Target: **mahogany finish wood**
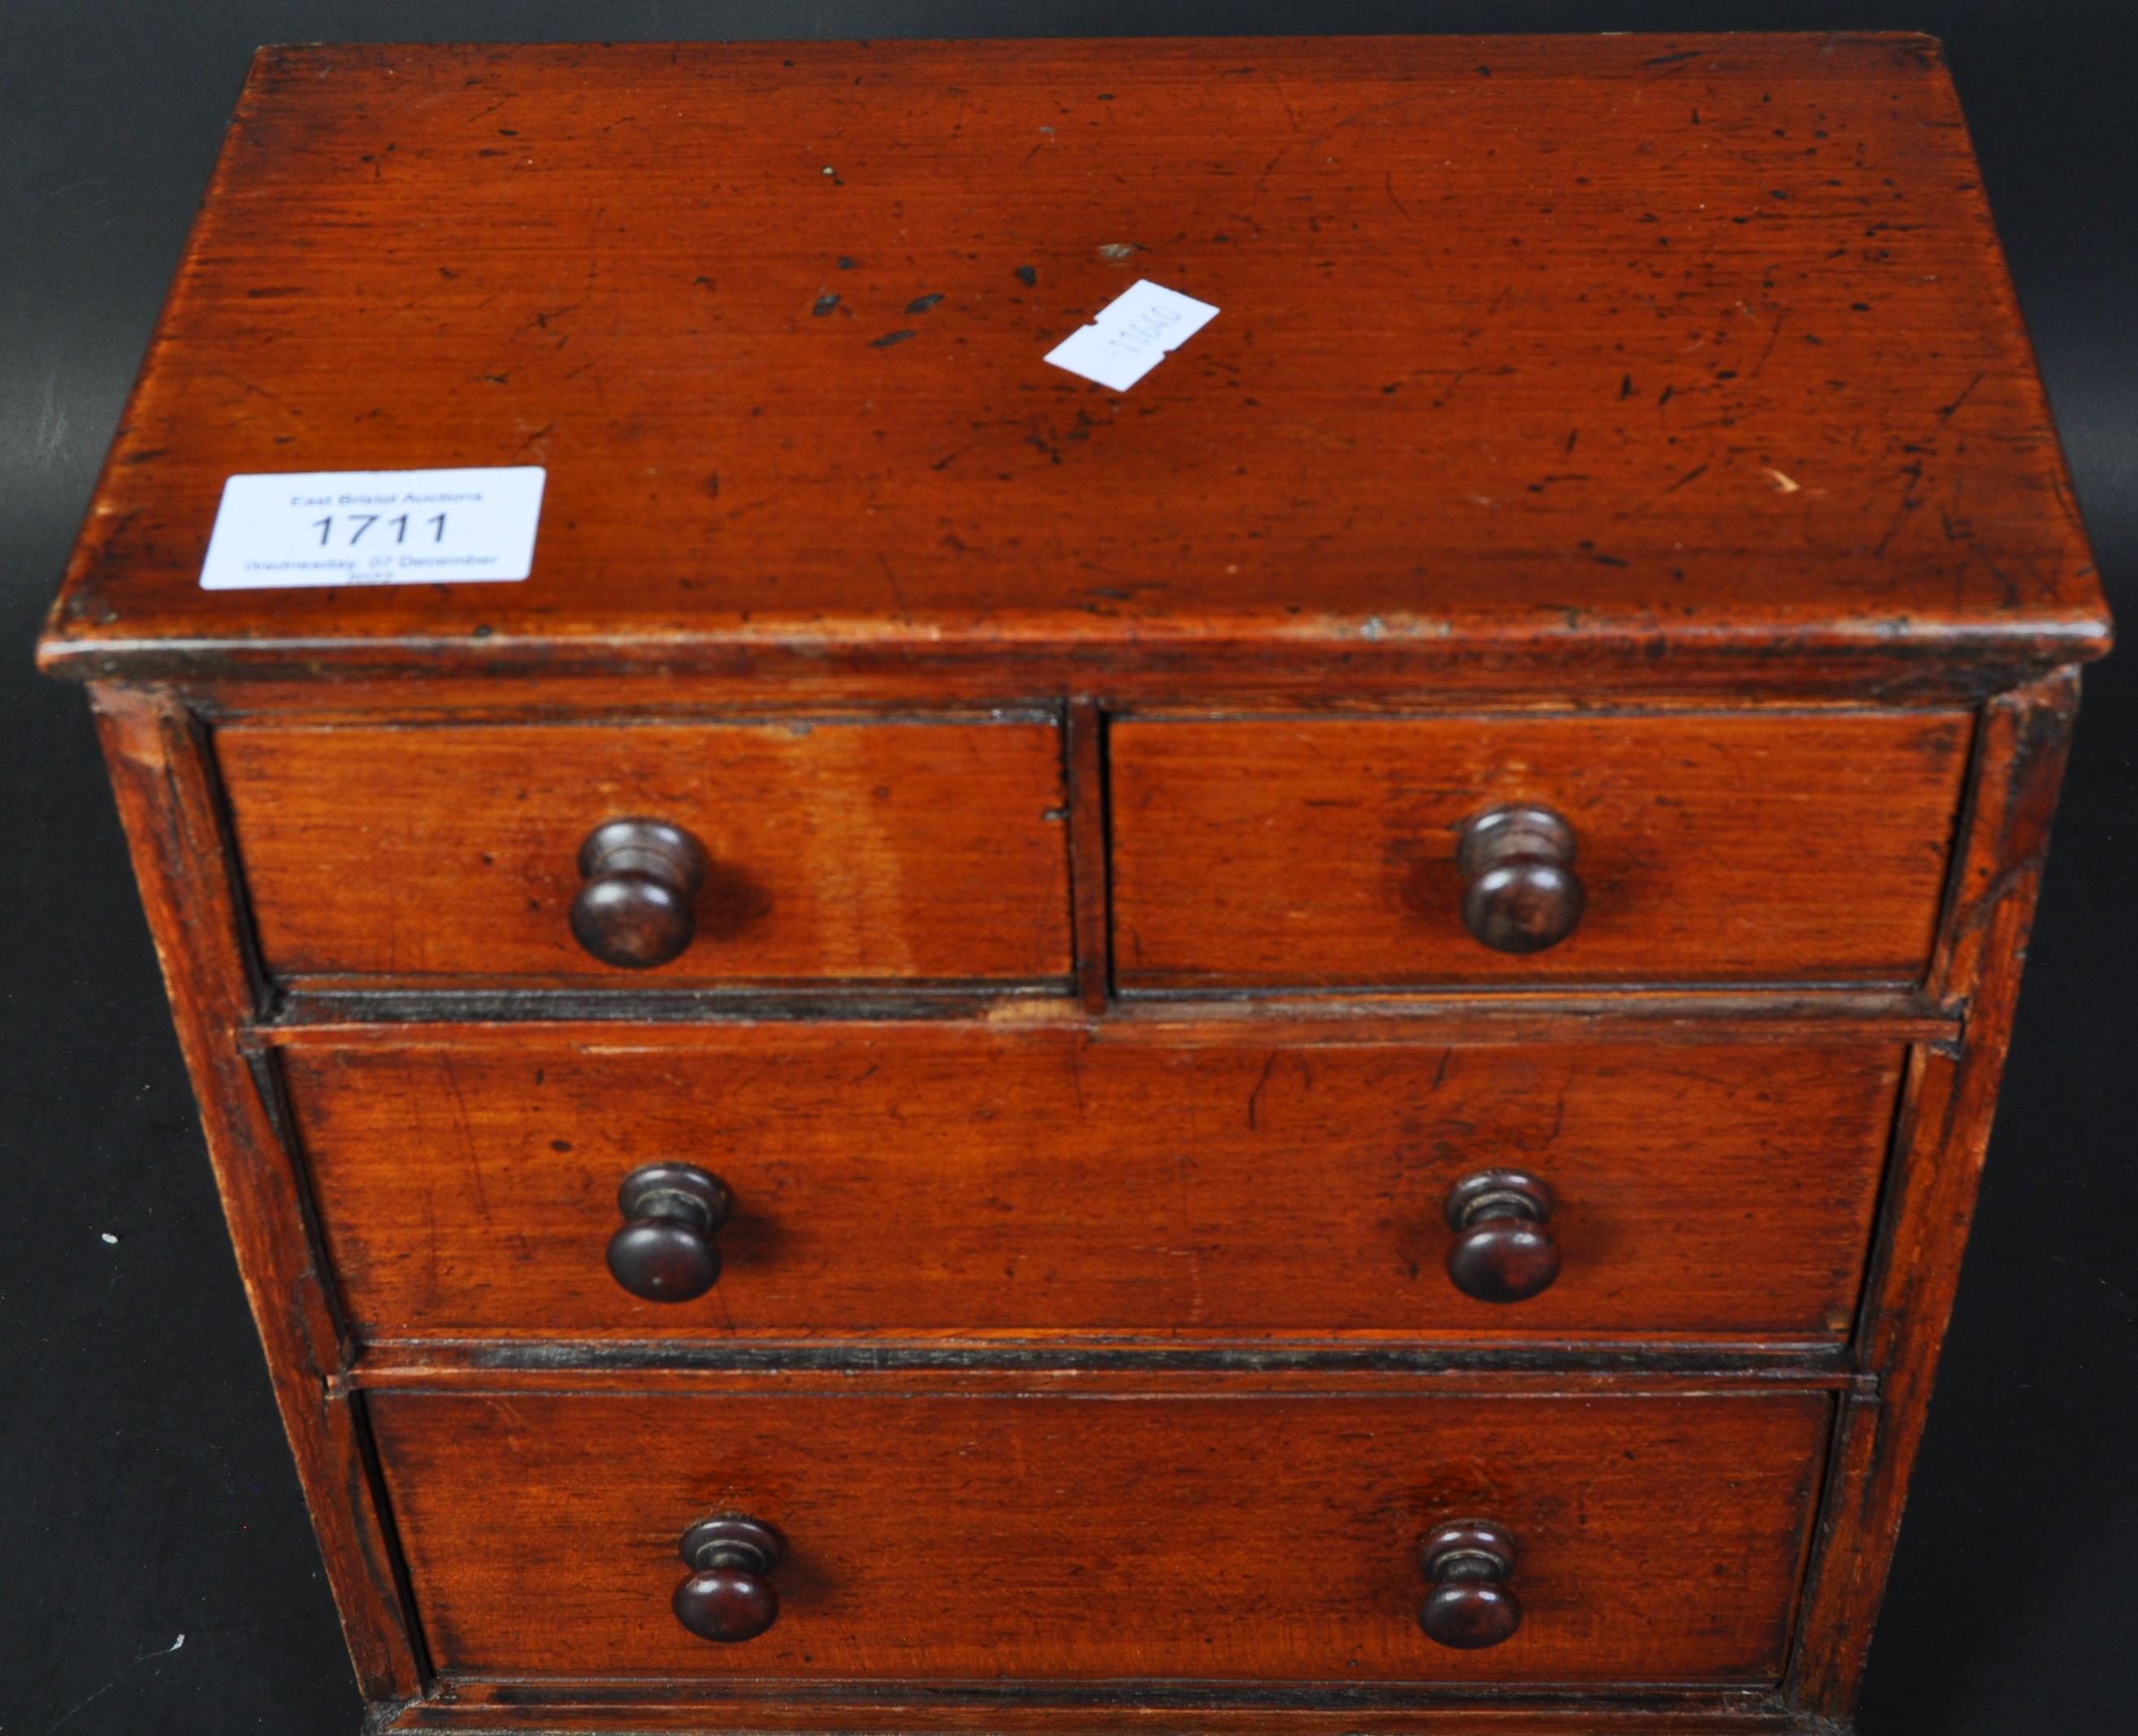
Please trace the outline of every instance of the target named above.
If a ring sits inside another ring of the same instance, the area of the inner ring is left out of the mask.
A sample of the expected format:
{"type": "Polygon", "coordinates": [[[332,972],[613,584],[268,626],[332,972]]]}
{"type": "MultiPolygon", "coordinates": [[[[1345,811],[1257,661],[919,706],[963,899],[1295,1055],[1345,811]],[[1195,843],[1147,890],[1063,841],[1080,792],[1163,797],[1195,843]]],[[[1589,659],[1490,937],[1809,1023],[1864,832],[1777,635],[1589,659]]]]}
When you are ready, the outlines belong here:
{"type": "Polygon", "coordinates": [[[99,687],[91,694],[101,746],[175,1018],[178,1040],[203,1111],[203,1129],[239,1266],[361,1690],[375,1701],[406,1698],[422,1687],[427,1667],[408,1612],[398,1559],[370,1463],[364,1420],[348,1393],[332,1390],[326,1378],[345,1366],[349,1351],[310,1232],[305,1183],[272,1098],[236,1039],[258,992],[245,941],[242,910],[202,731],[186,711],[159,695],[99,687]]]}
{"type": "Polygon", "coordinates": [[[715,670],[746,683],[842,674],[922,692],[1192,692],[1205,677],[1254,697],[1378,687],[1646,690],[1683,677],[1730,695],[1771,686],[1978,685],[2097,653],[2106,636],[2099,591],[1949,81],[1923,37],[1771,37],[276,47],[259,56],[56,614],[46,660],[89,675],[715,670]],[[203,593],[195,580],[223,479],[233,472],[403,467],[542,463],[549,472],[534,574],[523,584],[203,593]],[[1220,316],[1128,395],[1046,365],[1049,348],[1140,276],[1216,304],[1220,316]]]}
{"type": "Polygon", "coordinates": [[[1966,1044],[1921,1045],[1913,1051],[1896,1141],[1895,1198],[1888,1202],[1861,1319],[1865,1364],[1882,1372],[1881,1402],[1848,1407],[1842,1443],[1851,1473],[1834,1486],[1804,1618],[1805,1636],[1794,1665],[1801,1694],[1813,1704],[1852,1705],[1882,1593],[1972,1217],[2017,1001],[2018,981],[2077,705],[2079,682],[2075,669],[2002,697],[1985,707],[1979,760],[1940,945],[1940,993],[1968,1016],[1966,1044]]]}
{"type": "Polygon", "coordinates": [[[844,724],[798,721],[780,726],[560,726],[317,729],[249,722],[217,730],[215,742],[266,966],[276,976],[373,986],[433,983],[704,986],[810,980],[1067,980],[1071,969],[1067,868],[1059,736],[1047,724],[844,724]],[[588,954],[573,932],[583,842],[596,825],[652,812],[700,841],[710,863],[695,903],[696,939],[671,963],[627,971],[588,954]]]}
{"type": "Polygon", "coordinates": [[[1198,1395],[1065,1398],[875,1396],[859,1381],[846,1398],[373,1395],[372,1411],[432,1656],[443,1669],[632,1677],[1102,1678],[1423,1682],[1764,1682],[1778,1676],[1832,1404],[1823,1394],[1530,1401],[1444,1396],[1239,1397],[1217,1382],[1198,1395]],[[676,1529],[701,1515],[747,1510],[783,1533],[779,1622],[745,1646],[710,1648],[668,1620],[676,1529]],[[1521,1631],[1490,1650],[1452,1652],[1419,1632],[1419,1546],[1432,1530],[1485,1509],[1523,1539],[1521,1631]]]}
{"type": "Polygon", "coordinates": [[[1912,981],[1927,966],[1971,735],[1966,717],[1950,713],[1754,714],[1720,716],[1118,723],[1110,732],[1117,977],[1124,988],[1177,990],[1229,984],[1289,986],[1565,982],[1912,981]],[[1579,923],[1548,950],[1523,953],[1484,945],[1465,927],[1466,879],[1457,859],[1463,830],[1481,811],[1507,802],[1539,803],[1564,817],[1579,839],[1586,902],[1579,923]]]}
{"type": "Polygon", "coordinates": [[[1855,1699],[1960,1268],[2078,682],[2110,628],[1948,80],[1925,37],[1760,37],[269,48],[261,52],[39,652],[45,668],[87,678],[235,1245],[375,1731],[1022,1734],[1191,1729],[1240,1736],[1709,1736],[1843,1729],[1855,1699]],[[231,473],[467,464],[545,468],[534,571],[519,583],[204,592],[199,560],[231,473]],[[1044,352],[1138,276],[1213,301],[1218,318],[1125,394],[1049,368],[1044,352]]]}
{"type": "Polygon", "coordinates": [[[358,1044],[294,1033],[281,1057],[336,1275],[361,1333],[389,1338],[561,1333],[633,1337],[1001,1328],[1231,1334],[1369,1329],[1421,1336],[1838,1337],[1851,1317],[1904,1051],[1889,1044],[1726,1042],[1661,1051],[1636,1044],[1428,1045],[1359,1039],[1340,1026],[1285,1042],[1189,1040],[1103,1025],[1011,1028],[935,1022],[707,1027],[655,1044],[627,1029],[440,1029],[358,1044]],[[702,1164],[734,1191],[719,1284],[688,1308],[637,1302],[603,1264],[622,1176],[650,1161],[702,1164]],[[1507,1165],[1548,1176],[1562,1273],[1549,1289],[1515,1304],[1475,1301],[1449,1279],[1448,1191],[1475,1171],[1507,1165]]]}

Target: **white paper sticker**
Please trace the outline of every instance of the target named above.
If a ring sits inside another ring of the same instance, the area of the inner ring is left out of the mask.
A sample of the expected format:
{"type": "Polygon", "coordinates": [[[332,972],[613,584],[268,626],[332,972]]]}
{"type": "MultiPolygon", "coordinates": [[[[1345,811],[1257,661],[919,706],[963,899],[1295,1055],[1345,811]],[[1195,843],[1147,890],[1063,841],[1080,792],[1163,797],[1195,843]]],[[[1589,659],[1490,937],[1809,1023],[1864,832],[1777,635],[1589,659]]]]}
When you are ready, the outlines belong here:
{"type": "Polygon", "coordinates": [[[201,575],[206,589],[523,580],[530,572],[545,472],[540,466],[397,471],[236,475],[227,477],[201,575]]]}
{"type": "Polygon", "coordinates": [[[1115,391],[1126,391],[1219,312],[1218,307],[1141,279],[1101,311],[1091,325],[1081,328],[1046,355],[1045,361],[1115,391]]]}

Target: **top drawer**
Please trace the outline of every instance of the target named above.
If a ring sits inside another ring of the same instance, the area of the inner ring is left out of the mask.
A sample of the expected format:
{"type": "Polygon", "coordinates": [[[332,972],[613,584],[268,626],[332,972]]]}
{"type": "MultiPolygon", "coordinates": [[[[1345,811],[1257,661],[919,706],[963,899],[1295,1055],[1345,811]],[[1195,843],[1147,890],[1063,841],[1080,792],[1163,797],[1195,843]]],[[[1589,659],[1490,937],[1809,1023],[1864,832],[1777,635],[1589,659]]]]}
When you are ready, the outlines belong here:
{"type": "Polygon", "coordinates": [[[320,987],[622,985],[687,988],[840,981],[1060,981],[1070,971],[1067,850],[1059,739],[1052,725],[1032,721],[906,724],[226,726],[217,732],[217,751],[264,963],[272,976],[320,987]],[[584,857],[589,835],[617,819],[656,820],[688,836],[700,856],[695,892],[686,860],[692,846],[584,857]]]}
{"type": "Polygon", "coordinates": [[[1967,713],[1893,713],[1121,722],[1110,733],[1117,980],[1125,989],[1182,990],[1230,983],[1279,987],[1567,983],[1905,983],[1921,977],[1930,952],[1970,742],[1967,713]],[[1457,862],[1466,830],[1496,809],[1538,807],[1557,816],[1564,829],[1539,826],[1496,887],[1457,862]],[[1574,919],[1563,939],[1528,953],[1495,950],[1465,926],[1472,919],[1504,941],[1527,916],[1535,939],[1574,919]],[[1550,861],[1569,848],[1580,900],[1550,861]]]}

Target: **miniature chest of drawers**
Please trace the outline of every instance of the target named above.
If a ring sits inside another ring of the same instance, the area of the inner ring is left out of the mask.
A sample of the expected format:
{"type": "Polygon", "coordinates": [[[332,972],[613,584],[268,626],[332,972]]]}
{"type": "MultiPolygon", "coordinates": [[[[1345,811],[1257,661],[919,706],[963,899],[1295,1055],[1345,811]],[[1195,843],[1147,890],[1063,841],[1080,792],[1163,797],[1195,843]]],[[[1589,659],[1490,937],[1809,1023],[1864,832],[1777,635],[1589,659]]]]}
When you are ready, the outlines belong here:
{"type": "Polygon", "coordinates": [[[381,1731],[1668,1732],[1830,1729],[1852,1705],[1966,1234],[2078,678],[2109,629],[1949,82],[1925,38],[1770,37],[271,49],[258,58],[41,648],[46,668],[88,682],[241,1262],[361,1682],[381,1731]],[[229,477],[539,468],[539,531],[523,579],[203,585],[229,477]],[[1141,280],[1218,311],[1125,389],[1054,366],[1048,352],[1141,280]]]}

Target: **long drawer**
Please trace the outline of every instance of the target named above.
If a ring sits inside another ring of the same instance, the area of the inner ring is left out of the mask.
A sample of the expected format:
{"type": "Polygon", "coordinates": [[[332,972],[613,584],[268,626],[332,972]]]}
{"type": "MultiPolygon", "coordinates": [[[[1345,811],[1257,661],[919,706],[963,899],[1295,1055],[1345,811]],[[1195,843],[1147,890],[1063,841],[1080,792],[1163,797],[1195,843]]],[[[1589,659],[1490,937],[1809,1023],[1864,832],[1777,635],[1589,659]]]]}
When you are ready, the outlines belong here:
{"type": "Polygon", "coordinates": [[[893,1679],[1111,1678],[1332,1681],[1763,1684],[1779,1675],[1831,1411],[1826,1393],[1526,1397],[1114,1391],[1086,1397],[896,1391],[856,1377],[835,1393],[570,1396],[379,1392],[369,1402],[430,1654],[440,1669],[543,1675],[893,1679]],[[776,1564],[748,1563],[778,1602],[770,1626],[740,1643],[709,1643],[672,1613],[686,1530],[716,1515],[753,1519],[779,1542],[776,1564]],[[1419,1611],[1436,1586],[1421,1564],[1421,1544],[1451,1521],[1490,1525],[1505,1542],[1520,1624],[1497,1645],[1460,1650],[1427,1637],[1419,1611]]]}
{"type": "Polygon", "coordinates": [[[337,1279],[359,1330],[373,1338],[549,1334],[642,1337],[1041,1331],[1258,1336],[1359,1332],[1471,1338],[1771,1335],[1831,1340],[1848,1329],[1904,1052],[1898,1044],[1842,1039],[1435,1043],[1342,1035],[1343,1026],[1296,1022],[1276,1033],[1214,1027],[859,1021],[810,1025],[437,1027],[296,1035],[281,1060],[337,1279]],[[726,1221],[697,1229],[721,1264],[709,1289],[644,1300],[610,1264],[627,1224],[690,1217],[689,1201],[619,1200],[634,1174],[684,1164],[725,1190],[726,1221]],[[1533,1182],[1548,1210],[1526,1227],[1447,1205],[1469,1177],[1512,1171],[1533,1182]],[[1521,1300],[1466,1294],[1448,1261],[1459,1240],[1464,1283],[1542,1238],[1558,1273],[1521,1300]]]}
{"type": "Polygon", "coordinates": [[[1126,720],[1110,731],[1116,971],[1124,988],[1164,990],[1232,984],[1265,987],[1913,981],[1928,961],[1971,731],[1964,713],[1883,713],[1199,721],[1126,720]],[[1500,886],[1501,918],[1512,931],[1486,941],[1494,913],[1470,906],[1490,869],[1462,862],[1464,837],[1489,815],[1540,808],[1552,816],[1550,878],[1570,873],[1581,892],[1547,877],[1525,910],[1515,887],[1500,886]]]}
{"type": "Polygon", "coordinates": [[[1011,721],[940,723],[540,724],[313,727],[242,722],[217,732],[217,755],[264,964],[276,977],[329,988],[705,988],[844,982],[1061,982],[1070,971],[1067,859],[1060,741],[1048,722],[1011,721]],[[689,858],[646,849],[597,853],[605,825],[650,821],[689,858]],[[582,900],[595,881],[614,897],[596,907],[594,937],[581,937],[582,900]]]}

